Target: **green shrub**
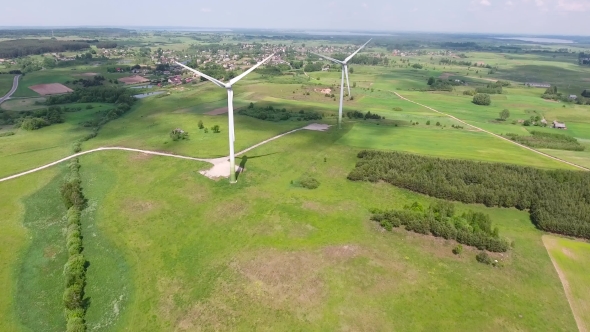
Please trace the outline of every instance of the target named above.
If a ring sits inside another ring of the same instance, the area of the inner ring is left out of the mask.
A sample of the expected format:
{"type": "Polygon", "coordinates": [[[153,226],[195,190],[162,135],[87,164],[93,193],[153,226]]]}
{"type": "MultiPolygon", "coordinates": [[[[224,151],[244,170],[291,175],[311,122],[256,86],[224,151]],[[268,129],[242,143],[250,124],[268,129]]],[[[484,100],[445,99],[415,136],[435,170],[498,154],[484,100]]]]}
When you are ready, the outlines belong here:
{"type": "Polygon", "coordinates": [[[48,121],[42,118],[28,118],[23,120],[20,126],[20,128],[27,130],[36,130],[46,126],[49,126],[50,124],[48,121]]]}
{"type": "Polygon", "coordinates": [[[86,330],[85,322],[84,322],[83,318],[79,317],[75,317],[71,319],[68,319],[66,328],[66,332],[85,332],[86,330]]]}
{"type": "Polygon", "coordinates": [[[488,265],[491,265],[493,262],[491,258],[488,254],[488,253],[484,251],[480,251],[476,256],[476,260],[481,263],[488,265]]]}
{"type": "Polygon", "coordinates": [[[77,153],[81,151],[81,144],[80,142],[76,142],[72,144],[72,149],[73,153],[77,153]]]}
{"type": "Polygon", "coordinates": [[[473,103],[479,105],[489,106],[491,103],[491,99],[489,95],[484,93],[477,93],[473,98],[473,103]]]}
{"type": "Polygon", "coordinates": [[[82,308],[83,304],[83,287],[80,283],[75,283],[67,287],[63,295],[63,300],[65,307],[69,310],[73,310],[82,308]]]}
{"type": "Polygon", "coordinates": [[[460,255],[463,251],[463,246],[460,244],[459,244],[453,248],[452,252],[456,255],[460,255]]]}
{"type": "Polygon", "coordinates": [[[173,130],[169,134],[173,141],[183,140],[187,140],[189,139],[189,135],[187,131],[186,133],[184,130],[178,128],[173,130]]]}
{"type": "Polygon", "coordinates": [[[218,125],[214,125],[211,129],[213,133],[220,133],[220,126],[218,125]]]}
{"type": "Polygon", "coordinates": [[[319,181],[314,178],[306,176],[303,176],[299,181],[299,186],[300,186],[307,189],[314,189],[318,188],[320,184],[319,181]]]}

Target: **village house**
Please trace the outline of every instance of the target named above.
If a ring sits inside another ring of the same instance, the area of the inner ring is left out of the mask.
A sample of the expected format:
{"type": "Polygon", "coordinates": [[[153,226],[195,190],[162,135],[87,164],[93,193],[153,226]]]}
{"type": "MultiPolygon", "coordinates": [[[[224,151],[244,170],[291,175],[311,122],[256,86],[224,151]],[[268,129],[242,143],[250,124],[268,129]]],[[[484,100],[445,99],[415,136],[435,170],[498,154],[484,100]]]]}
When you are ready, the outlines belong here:
{"type": "Polygon", "coordinates": [[[168,78],[168,82],[171,84],[178,85],[182,84],[182,79],[180,75],[175,75],[177,76],[172,76],[168,78]]]}
{"type": "Polygon", "coordinates": [[[561,123],[555,120],[553,122],[553,128],[557,129],[561,129],[566,130],[567,128],[565,124],[566,123],[561,123]]]}
{"type": "Polygon", "coordinates": [[[573,94],[569,96],[569,99],[572,100],[576,100],[577,99],[577,95],[573,95],[573,94]]]}

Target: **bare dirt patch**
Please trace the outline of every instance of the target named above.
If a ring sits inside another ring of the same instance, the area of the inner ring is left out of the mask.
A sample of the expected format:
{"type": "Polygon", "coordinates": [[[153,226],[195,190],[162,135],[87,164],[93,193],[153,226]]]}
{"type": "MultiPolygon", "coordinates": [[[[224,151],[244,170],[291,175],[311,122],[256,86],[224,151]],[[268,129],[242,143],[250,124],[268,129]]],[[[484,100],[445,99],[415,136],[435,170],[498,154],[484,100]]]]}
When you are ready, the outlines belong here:
{"type": "Polygon", "coordinates": [[[311,124],[303,128],[303,129],[307,130],[318,131],[327,131],[331,126],[332,125],[321,124],[313,123],[315,124],[311,124]]]}
{"type": "Polygon", "coordinates": [[[150,81],[146,78],[138,75],[133,76],[120,78],[117,80],[126,84],[134,84],[147,82],[150,81]]]}
{"type": "Polygon", "coordinates": [[[59,83],[52,83],[48,84],[43,84],[31,86],[28,88],[30,89],[41,95],[47,95],[60,94],[69,93],[73,91],[73,90],[59,83]]]}
{"type": "Polygon", "coordinates": [[[314,91],[318,92],[325,95],[326,94],[330,94],[332,93],[332,89],[328,88],[324,88],[326,89],[314,89],[314,91]]]}
{"type": "Polygon", "coordinates": [[[219,115],[228,113],[228,107],[223,107],[225,108],[219,108],[206,113],[204,114],[209,115],[219,115]]]}

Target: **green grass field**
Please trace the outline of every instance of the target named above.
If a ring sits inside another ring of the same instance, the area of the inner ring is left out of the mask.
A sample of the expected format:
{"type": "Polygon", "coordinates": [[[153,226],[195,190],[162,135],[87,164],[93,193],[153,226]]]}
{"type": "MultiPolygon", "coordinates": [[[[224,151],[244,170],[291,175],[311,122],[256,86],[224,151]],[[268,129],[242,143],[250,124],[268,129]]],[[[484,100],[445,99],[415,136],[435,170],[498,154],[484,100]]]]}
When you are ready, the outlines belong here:
{"type": "MultiPolygon", "coordinates": [[[[211,166],[206,163],[121,151],[102,151],[80,157],[82,185],[88,204],[82,215],[84,254],[88,261],[86,294],[89,304],[86,315],[88,331],[297,330],[504,331],[576,331],[574,313],[588,325],[588,304],[585,259],[588,254],[587,243],[553,238],[555,246],[546,250],[542,233],[534,227],[527,212],[456,203],[458,212],[472,210],[489,214],[500,233],[515,244],[508,253],[492,255],[504,264],[498,269],[476,262],[477,249],[467,247],[460,257],[451,252],[456,243],[400,230],[385,232],[369,219],[371,208],[400,208],[415,201],[427,206],[434,200],[384,183],[352,182],[345,179],[358,160],[356,156],[363,149],[394,150],[429,156],[506,163],[548,169],[574,169],[567,165],[519,147],[397,97],[394,92],[491,132],[527,134],[527,128],[511,122],[537,115],[566,122],[569,130],[559,132],[573,136],[590,149],[590,107],[548,102],[540,98],[544,90],[523,88],[523,80],[552,81],[563,91],[580,90],[590,69],[573,66],[571,56],[560,58],[538,55],[467,52],[467,59],[499,66],[498,72],[489,75],[487,69],[439,65],[440,56],[420,55],[405,58],[426,66],[421,70],[409,68],[396,57],[389,67],[355,65],[350,78],[354,99],[345,98],[344,111],[370,111],[385,117],[384,121],[344,119],[343,130],[336,129],[340,72],[334,71],[267,77],[255,73],[235,85],[235,109],[255,103],[294,110],[316,110],[325,116],[320,122],[333,126],[326,132],[298,131],[257,148],[236,159],[245,169],[235,185],[206,178],[198,172],[211,166]],[[462,92],[500,78],[513,81],[502,95],[493,96],[491,107],[476,106],[462,92]],[[423,92],[429,76],[465,79],[469,83],[451,92],[423,92]],[[320,187],[312,191],[293,185],[304,175],[318,179],[320,187]],[[567,298],[551,258],[566,276],[575,301],[567,298]],[[498,113],[507,107],[512,115],[507,121],[497,121],[498,113]],[[318,90],[330,88],[336,97],[327,97],[318,90]]],[[[67,254],[63,229],[65,211],[58,191],[66,171],[64,164],[0,184],[0,228],[0,280],[5,287],[0,299],[0,331],[62,331],[66,328],[61,297],[64,290],[63,267],[67,254]]],[[[210,111],[226,107],[226,92],[209,83],[163,88],[168,93],[139,100],[129,112],[103,126],[96,137],[82,144],[83,151],[104,146],[136,148],[207,158],[228,155],[228,115],[208,115],[210,111]],[[173,141],[168,134],[177,127],[189,132],[189,140],[173,141]],[[199,120],[207,127],[221,126],[218,134],[198,129],[199,120]]],[[[22,172],[70,155],[73,142],[91,131],[79,124],[112,105],[93,103],[94,108],[66,114],[66,122],[34,131],[16,130],[14,136],[0,137],[0,177],[22,172]]],[[[267,122],[235,113],[236,152],[274,136],[309,124],[304,121],[267,122]]],[[[106,65],[89,65],[29,72],[20,83],[16,97],[39,97],[27,86],[78,79],[84,72],[97,72],[109,79],[123,74],[106,74],[106,65]]],[[[191,43],[203,43],[187,37],[142,36],[118,40],[123,44],[181,50],[191,43]]],[[[543,152],[590,167],[590,152],[543,150],[543,152]]],[[[33,99],[14,99],[2,105],[2,110],[21,111],[37,108],[33,99]]],[[[371,52],[390,52],[376,46],[371,52]]],[[[239,42],[228,36],[227,43],[239,42]]]]}
{"type": "Polygon", "coordinates": [[[589,281],[590,271],[588,259],[590,259],[590,243],[577,241],[553,236],[545,235],[543,239],[548,252],[556,266],[573,310],[577,318],[578,327],[580,331],[586,331],[590,326],[590,285],[589,281]]]}
{"type": "Polygon", "coordinates": [[[14,76],[15,75],[3,74],[1,75],[0,76],[0,97],[2,97],[12,89],[14,76]]]}
{"type": "MultiPolygon", "coordinates": [[[[381,233],[368,219],[368,208],[400,206],[416,200],[427,203],[427,198],[383,184],[350,183],[344,178],[357,159],[349,147],[332,144],[345,134],[334,129],[327,133],[301,132],[287,136],[248,153],[246,170],[235,187],[228,188],[225,181],[214,182],[198,175],[201,164],[119,152],[81,157],[87,192],[96,194],[96,217],[97,237],[104,236],[114,241],[116,266],[132,266],[134,272],[123,282],[114,277],[88,296],[95,298],[124,299],[117,329],[136,328],[143,330],[184,329],[192,328],[249,330],[262,323],[271,330],[320,328],[330,330],[344,328],[358,329],[368,324],[377,328],[455,330],[541,329],[567,330],[575,326],[555,274],[537,272],[552,271],[551,263],[545,255],[539,232],[534,229],[525,213],[514,210],[475,208],[492,214],[504,234],[517,243],[517,249],[505,257],[506,269],[492,269],[476,263],[471,249],[460,259],[451,254],[452,244],[404,233],[381,233]],[[309,191],[292,187],[289,182],[309,173],[321,182],[320,189],[309,191]],[[421,301],[428,295],[428,305],[421,301]]],[[[108,280],[105,273],[116,273],[105,266],[89,271],[89,280],[108,280]]]]}

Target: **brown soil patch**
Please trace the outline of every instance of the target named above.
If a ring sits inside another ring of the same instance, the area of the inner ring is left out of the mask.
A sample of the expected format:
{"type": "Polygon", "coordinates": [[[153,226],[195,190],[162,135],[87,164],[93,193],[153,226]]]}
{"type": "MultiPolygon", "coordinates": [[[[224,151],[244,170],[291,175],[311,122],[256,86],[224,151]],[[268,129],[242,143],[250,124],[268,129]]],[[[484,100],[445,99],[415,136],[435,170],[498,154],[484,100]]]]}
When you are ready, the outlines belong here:
{"type": "Polygon", "coordinates": [[[219,108],[206,113],[204,114],[209,115],[219,115],[228,113],[228,107],[223,107],[225,108],[219,108]]]}
{"type": "Polygon", "coordinates": [[[138,75],[133,76],[120,78],[117,80],[126,84],[132,84],[148,82],[149,81],[148,79],[138,75]]]}
{"type": "Polygon", "coordinates": [[[328,88],[324,88],[326,89],[314,89],[315,91],[320,93],[323,94],[330,94],[332,93],[332,89],[328,88]]]}
{"type": "Polygon", "coordinates": [[[335,274],[337,279],[343,283],[350,295],[340,306],[339,311],[347,318],[342,320],[342,327],[346,330],[382,331],[388,328],[382,324],[388,320],[377,313],[373,316],[374,308],[358,306],[354,301],[357,296],[382,296],[384,292],[389,292],[397,287],[399,278],[406,277],[419,280],[421,276],[381,249],[367,250],[359,246],[350,244],[330,246],[311,251],[293,251],[287,252],[270,249],[246,253],[220,267],[224,272],[220,274],[210,294],[203,298],[194,301],[190,300],[191,285],[181,279],[162,279],[158,281],[160,315],[173,326],[170,330],[190,331],[213,330],[235,330],[235,323],[248,318],[251,312],[288,313],[312,323],[321,319],[329,292],[326,282],[329,275],[335,274]]]}
{"type": "Polygon", "coordinates": [[[580,317],[582,313],[577,312],[576,308],[572,305],[574,297],[569,285],[567,278],[554,259],[551,254],[551,249],[555,249],[557,245],[557,242],[555,238],[551,236],[543,235],[542,238],[543,243],[546,248],[553,265],[560,279],[565,292],[565,294],[576,322],[580,332],[587,332],[588,330],[585,326],[583,321],[580,317]]]}
{"type": "Polygon", "coordinates": [[[247,279],[245,291],[252,299],[263,302],[273,308],[280,309],[287,309],[293,306],[297,308],[307,308],[319,306],[327,294],[327,290],[321,277],[320,272],[325,263],[324,258],[320,255],[307,252],[289,252],[285,253],[272,251],[258,256],[247,262],[233,264],[234,270],[247,279]]]}
{"type": "Polygon", "coordinates": [[[590,82],[590,78],[583,78],[582,81],[589,82],[590,82]]]}
{"type": "Polygon", "coordinates": [[[51,83],[49,84],[43,84],[31,86],[28,88],[30,89],[41,95],[63,94],[66,93],[72,92],[73,90],[59,83],[51,83]]]}

